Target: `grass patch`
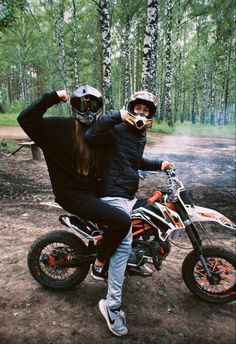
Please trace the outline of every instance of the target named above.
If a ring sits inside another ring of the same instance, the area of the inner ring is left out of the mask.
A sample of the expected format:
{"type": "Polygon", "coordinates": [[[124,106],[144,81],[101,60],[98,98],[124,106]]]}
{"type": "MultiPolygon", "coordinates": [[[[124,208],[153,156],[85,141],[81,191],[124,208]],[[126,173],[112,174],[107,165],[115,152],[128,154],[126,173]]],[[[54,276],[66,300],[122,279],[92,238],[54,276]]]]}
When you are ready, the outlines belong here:
{"type": "MultiPolygon", "coordinates": [[[[236,133],[235,126],[231,125],[225,126],[221,128],[216,125],[216,126],[197,124],[193,125],[192,123],[188,122],[183,123],[177,122],[172,128],[165,122],[160,123],[154,122],[152,128],[148,129],[150,132],[159,133],[181,135],[193,136],[220,137],[230,137],[234,138],[236,133]]],[[[0,114],[0,126],[18,126],[17,118],[19,114],[17,113],[7,113],[5,114],[0,114]]],[[[52,108],[48,110],[46,116],[53,116],[61,114],[68,117],[69,113],[65,106],[60,108],[58,105],[58,107],[52,108]]]]}
{"type": "MultiPolygon", "coordinates": [[[[0,113],[0,126],[18,126],[17,117],[19,116],[20,112],[18,113],[9,113],[5,112],[7,113],[0,113]]],[[[47,113],[43,116],[47,117],[54,116],[68,116],[70,115],[68,106],[67,106],[63,104],[58,104],[53,107],[47,110],[47,113]]]]}
{"type": "Polygon", "coordinates": [[[1,140],[0,143],[0,152],[11,153],[12,153],[19,147],[17,143],[11,141],[1,140]]]}
{"type": "Polygon", "coordinates": [[[149,129],[150,132],[162,133],[167,134],[183,135],[192,136],[197,136],[204,137],[202,136],[211,137],[230,137],[234,138],[236,133],[235,126],[231,125],[225,126],[221,128],[218,126],[205,125],[201,124],[197,124],[193,125],[192,123],[186,122],[182,124],[180,123],[176,123],[173,127],[169,127],[166,122],[160,123],[154,122],[152,128],[149,129]]]}
{"type": "Polygon", "coordinates": [[[0,117],[0,126],[18,126],[18,124],[17,120],[18,114],[13,113],[9,113],[3,114],[1,112],[0,117]]]}

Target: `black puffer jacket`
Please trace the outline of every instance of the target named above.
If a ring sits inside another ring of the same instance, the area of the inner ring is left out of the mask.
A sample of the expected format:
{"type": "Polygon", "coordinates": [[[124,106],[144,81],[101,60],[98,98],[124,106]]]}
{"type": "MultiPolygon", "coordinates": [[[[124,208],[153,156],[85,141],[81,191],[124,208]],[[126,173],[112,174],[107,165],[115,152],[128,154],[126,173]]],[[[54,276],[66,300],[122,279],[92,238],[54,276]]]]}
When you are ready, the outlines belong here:
{"type": "Polygon", "coordinates": [[[101,188],[101,196],[121,197],[131,199],[133,198],[138,188],[139,180],[138,169],[145,170],[160,170],[162,161],[156,160],[151,160],[143,158],[143,153],[146,142],[146,130],[138,130],[126,123],[122,122],[120,112],[114,112],[105,116],[86,131],[85,138],[88,144],[96,148],[103,147],[105,151],[103,166],[101,188]]]}

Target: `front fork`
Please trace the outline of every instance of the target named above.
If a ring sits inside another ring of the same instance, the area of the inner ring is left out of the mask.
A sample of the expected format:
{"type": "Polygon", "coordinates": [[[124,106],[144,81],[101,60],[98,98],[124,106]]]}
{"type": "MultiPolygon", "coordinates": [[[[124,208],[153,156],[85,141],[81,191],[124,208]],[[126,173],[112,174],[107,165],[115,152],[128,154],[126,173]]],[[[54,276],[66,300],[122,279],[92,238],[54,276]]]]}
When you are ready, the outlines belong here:
{"type": "Polygon", "coordinates": [[[213,280],[212,279],[212,274],[209,269],[206,263],[206,261],[203,255],[202,248],[202,241],[199,235],[198,231],[196,227],[190,220],[186,220],[187,223],[187,221],[191,222],[186,228],[186,232],[190,240],[195,251],[201,262],[209,281],[213,280]]]}
{"type": "Polygon", "coordinates": [[[200,260],[207,276],[209,281],[213,280],[212,279],[212,274],[209,269],[206,263],[206,261],[203,255],[202,248],[202,241],[200,237],[199,233],[196,227],[192,221],[191,221],[186,213],[186,212],[182,205],[182,204],[177,203],[176,207],[182,219],[185,219],[184,223],[186,227],[186,232],[193,247],[193,248],[200,260]]]}

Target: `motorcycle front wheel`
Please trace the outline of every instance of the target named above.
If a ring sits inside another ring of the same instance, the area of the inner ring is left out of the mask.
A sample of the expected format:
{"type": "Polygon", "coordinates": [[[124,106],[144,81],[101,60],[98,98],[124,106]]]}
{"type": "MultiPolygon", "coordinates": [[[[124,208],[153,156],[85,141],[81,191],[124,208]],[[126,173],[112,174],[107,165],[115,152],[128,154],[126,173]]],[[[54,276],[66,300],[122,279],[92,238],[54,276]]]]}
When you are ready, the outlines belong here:
{"type": "Polygon", "coordinates": [[[87,275],[90,267],[89,263],[79,265],[81,266],[66,267],[64,266],[80,255],[87,254],[87,246],[75,235],[69,232],[61,230],[56,230],[43,235],[34,241],[28,253],[27,260],[29,270],[34,279],[43,286],[59,290],[64,290],[72,287],[82,282],[87,275]]]}
{"type": "Polygon", "coordinates": [[[236,300],[236,275],[235,271],[236,265],[236,261],[234,253],[226,250],[226,249],[218,247],[204,247],[202,250],[205,261],[208,268],[211,273],[211,278],[208,277],[198,256],[195,251],[191,251],[184,260],[182,267],[182,276],[185,283],[189,290],[195,295],[206,302],[217,303],[227,303],[236,300]]]}

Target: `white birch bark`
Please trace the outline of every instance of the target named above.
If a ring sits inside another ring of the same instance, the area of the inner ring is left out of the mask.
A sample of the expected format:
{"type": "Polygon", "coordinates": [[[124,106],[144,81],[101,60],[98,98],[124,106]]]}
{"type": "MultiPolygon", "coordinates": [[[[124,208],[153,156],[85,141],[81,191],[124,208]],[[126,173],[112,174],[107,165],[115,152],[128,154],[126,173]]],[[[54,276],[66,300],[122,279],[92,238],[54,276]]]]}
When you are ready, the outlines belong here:
{"type": "MultiPolygon", "coordinates": [[[[125,32],[125,107],[127,107],[129,101],[130,95],[130,72],[130,50],[129,41],[130,23],[130,18],[128,14],[126,15],[125,32]]],[[[127,5],[126,7],[126,11],[128,11],[127,5]]]]}
{"type": "Polygon", "coordinates": [[[66,57],[64,39],[64,7],[63,2],[60,2],[56,7],[56,4],[54,0],[50,0],[51,10],[51,14],[52,16],[55,29],[55,35],[56,41],[59,51],[59,72],[62,80],[62,84],[59,86],[67,89],[67,72],[66,57]],[[57,12],[59,14],[56,16],[57,12]]]}
{"type": "Polygon", "coordinates": [[[73,79],[74,88],[76,88],[79,86],[78,67],[78,60],[77,45],[78,47],[77,40],[78,31],[77,26],[77,10],[76,1],[74,0],[72,0],[72,4],[73,22],[73,73],[74,81],[73,79]]]}
{"type": "Polygon", "coordinates": [[[210,114],[210,123],[213,127],[214,126],[216,121],[215,114],[215,98],[216,86],[215,81],[216,83],[217,64],[215,59],[214,58],[213,67],[211,81],[211,97],[210,114]]]}
{"type": "Polygon", "coordinates": [[[229,43],[228,51],[228,55],[227,70],[226,75],[225,98],[224,118],[224,125],[227,125],[228,123],[228,101],[229,91],[230,73],[231,60],[232,46],[232,37],[229,43]]]}
{"type": "Polygon", "coordinates": [[[196,56],[194,70],[193,88],[192,97],[192,103],[191,114],[191,118],[192,124],[195,124],[196,122],[196,106],[197,88],[198,71],[199,61],[199,55],[200,37],[200,20],[198,20],[196,29],[197,37],[196,56]]]}
{"type": "Polygon", "coordinates": [[[113,108],[112,88],[111,71],[111,42],[110,25],[108,7],[108,0],[100,0],[98,9],[100,14],[100,19],[102,38],[103,63],[103,92],[105,112],[110,112],[113,108]]]}
{"type": "Polygon", "coordinates": [[[200,116],[200,123],[204,124],[208,122],[209,120],[207,113],[208,103],[208,34],[206,34],[205,50],[206,54],[205,56],[204,73],[203,91],[202,106],[201,105],[202,110],[200,116]]]}
{"type": "Polygon", "coordinates": [[[167,0],[167,16],[166,37],[166,67],[165,88],[165,110],[167,122],[169,126],[173,126],[172,108],[171,105],[171,95],[172,73],[171,52],[172,30],[172,6],[173,8],[172,0],[167,0]]]}
{"type": "Polygon", "coordinates": [[[157,31],[158,25],[157,27],[158,5],[158,0],[147,0],[147,20],[145,33],[144,40],[143,54],[142,63],[142,74],[141,89],[150,91],[150,87],[156,82],[156,53],[157,35],[157,31]],[[153,49],[153,55],[151,54],[153,49]]]}
{"type": "Polygon", "coordinates": [[[17,47],[17,52],[18,66],[18,70],[19,86],[19,94],[21,99],[25,100],[24,87],[24,82],[22,66],[21,57],[21,48],[19,44],[17,47]]]}

